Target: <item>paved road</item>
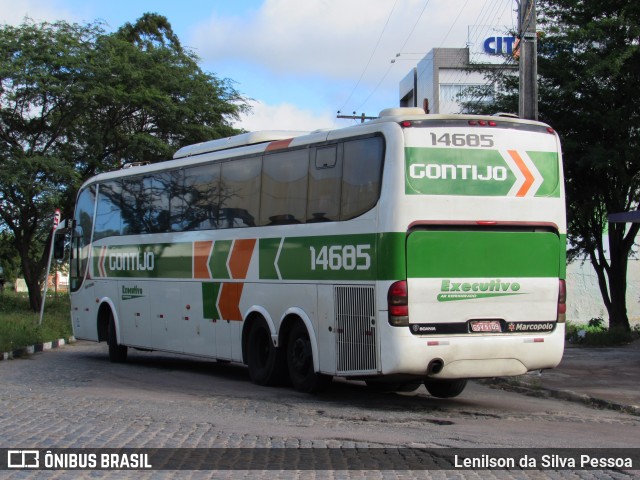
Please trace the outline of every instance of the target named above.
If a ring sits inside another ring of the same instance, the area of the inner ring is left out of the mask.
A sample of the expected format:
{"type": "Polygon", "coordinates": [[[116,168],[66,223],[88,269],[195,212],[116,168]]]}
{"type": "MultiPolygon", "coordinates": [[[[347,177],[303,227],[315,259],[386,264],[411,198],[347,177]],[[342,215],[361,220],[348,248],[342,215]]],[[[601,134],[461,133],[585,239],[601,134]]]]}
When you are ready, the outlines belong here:
{"type": "MultiPolygon", "coordinates": [[[[0,448],[127,447],[137,448],[218,447],[413,447],[426,448],[449,447],[523,447],[635,447],[639,445],[640,417],[613,411],[592,409],[579,404],[547,398],[535,398],[496,389],[472,382],[460,398],[446,401],[429,397],[423,387],[413,394],[374,394],[359,382],[335,382],[328,392],[318,396],[302,394],[286,388],[257,387],[250,382],[245,367],[163,354],[131,351],[128,364],[108,363],[105,344],[79,343],[25,358],[0,363],[0,448]]],[[[368,472],[366,478],[410,478],[416,474],[460,478],[460,472],[368,472]]],[[[519,472],[519,478],[576,478],[571,471],[541,472],[519,472]]],[[[583,478],[630,478],[623,472],[584,472],[583,478]]],[[[215,478],[256,478],[256,472],[222,472],[215,478]]],[[[309,472],[304,477],[333,478],[341,476],[333,472],[309,472]]],[[[149,478],[172,477],[168,472],[147,472],[149,478]]],[[[299,472],[286,470],[276,476],[294,478],[299,472]]],[[[25,473],[10,472],[9,478],[27,478],[25,473]]],[[[494,478],[510,478],[503,472],[496,472],[494,478]]],[[[87,478],[94,478],[98,472],[84,472],[87,478]]],[[[194,472],[195,478],[206,477],[208,473],[194,472]]],[[[486,478],[488,472],[481,472],[474,478],[486,478]]],[[[350,476],[366,476],[361,472],[350,472],[350,476]]],[[[63,472],[55,472],[54,477],[65,476],[63,472]]],[[[274,472],[263,472],[266,478],[274,472]]]]}

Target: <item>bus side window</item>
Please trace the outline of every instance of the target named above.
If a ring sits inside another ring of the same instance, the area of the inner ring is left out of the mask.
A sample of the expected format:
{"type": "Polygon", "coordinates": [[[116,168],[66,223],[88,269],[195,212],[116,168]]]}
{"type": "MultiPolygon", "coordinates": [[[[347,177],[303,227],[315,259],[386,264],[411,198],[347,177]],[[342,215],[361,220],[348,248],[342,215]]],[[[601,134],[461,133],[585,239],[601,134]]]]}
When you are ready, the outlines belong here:
{"type": "Polygon", "coordinates": [[[259,216],[260,206],[260,192],[262,161],[262,157],[254,157],[223,163],[220,187],[220,213],[219,228],[250,227],[256,226],[256,220],[259,216]]]}
{"type": "Polygon", "coordinates": [[[220,164],[207,164],[188,168],[184,172],[184,186],[182,190],[183,210],[181,225],[183,230],[200,230],[221,228],[221,185],[220,178],[221,168],[220,164]]]}
{"type": "Polygon", "coordinates": [[[316,148],[312,155],[313,159],[311,163],[306,219],[307,223],[313,223],[339,220],[341,189],[342,161],[338,153],[339,145],[331,145],[327,147],[316,148]]]}
{"type": "Polygon", "coordinates": [[[94,236],[94,241],[111,236],[116,236],[120,235],[122,214],[120,206],[121,200],[121,190],[119,181],[107,181],[99,185],[97,207],[94,236]]]}
{"type": "Polygon", "coordinates": [[[181,223],[182,213],[182,199],[180,195],[183,183],[183,174],[182,170],[173,170],[175,171],[160,172],[152,176],[143,178],[147,220],[146,228],[144,233],[164,233],[174,231],[180,231],[182,227],[181,223]]]}
{"type": "Polygon", "coordinates": [[[72,231],[71,242],[70,277],[70,285],[71,291],[77,291],[82,284],[87,270],[93,220],[94,209],[96,198],[96,189],[95,185],[91,185],[80,192],[78,199],[74,218],[76,226],[72,231]]]}
{"type": "Polygon", "coordinates": [[[135,235],[150,232],[150,217],[149,200],[145,193],[145,187],[142,176],[126,178],[122,183],[121,212],[122,218],[121,235],[135,235]]]}
{"type": "Polygon", "coordinates": [[[299,149],[294,151],[281,152],[265,155],[263,160],[260,225],[292,224],[304,222],[306,212],[309,158],[309,149],[299,149]]]}
{"type": "Polygon", "coordinates": [[[378,200],[380,193],[384,148],[384,142],[381,136],[344,142],[341,209],[340,220],[348,220],[363,214],[374,207],[378,200]]]}

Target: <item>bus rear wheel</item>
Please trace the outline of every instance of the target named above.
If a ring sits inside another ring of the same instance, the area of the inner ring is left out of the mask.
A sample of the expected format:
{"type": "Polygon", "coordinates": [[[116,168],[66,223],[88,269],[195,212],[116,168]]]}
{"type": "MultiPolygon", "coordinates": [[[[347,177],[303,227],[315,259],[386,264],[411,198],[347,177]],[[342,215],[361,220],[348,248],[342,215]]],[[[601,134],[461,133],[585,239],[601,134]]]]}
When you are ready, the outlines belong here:
{"type": "Polygon", "coordinates": [[[432,396],[439,398],[452,398],[457,396],[462,393],[467,383],[467,379],[455,379],[453,380],[425,380],[424,383],[427,390],[432,396]]]}
{"type": "Polygon", "coordinates": [[[267,325],[263,320],[256,320],[251,327],[248,335],[247,352],[247,362],[249,369],[250,378],[255,383],[263,386],[284,384],[286,377],[286,360],[284,351],[280,348],[276,348],[273,344],[270,330],[267,325]]]}
{"type": "Polygon", "coordinates": [[[287,345],[287,361],[289,374],[292,384],[296,390],[307,393],[311,393],[320,391],[326,388],[331,382],[331,377],[326,375],[316,373],[314,369],[312,349],[310,338],[305,325],[301,321],[297,321],[293,326],[289,334],[287,345]]]}
{"type": "Polygon", "coordinates": [[[114,317],[112,311],[109,314],[107,337],[109,356],[110,363],[123,363],[127,361],[128,351],[128,347],[124,345],[119,345],[117,341],[117,335],[114,317]]]}

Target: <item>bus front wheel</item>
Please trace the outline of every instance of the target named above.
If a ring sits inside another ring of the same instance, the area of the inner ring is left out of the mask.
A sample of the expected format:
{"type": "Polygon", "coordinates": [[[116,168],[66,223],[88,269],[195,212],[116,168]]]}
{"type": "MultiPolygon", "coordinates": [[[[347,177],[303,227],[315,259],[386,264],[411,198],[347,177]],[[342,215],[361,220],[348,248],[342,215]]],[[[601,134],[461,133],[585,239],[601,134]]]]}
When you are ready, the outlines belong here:
{"type": "Polygon", "coordinates": [[[427,390],[432,396],[439,398],[452,398],[457,396],[462,393],[467,383],[467,379],[455,379],[453,380],[425,380],[424,383],[427,390]]]}
{"type": "Polygon", "coordinates": [[[109,314],[107,338],[109,357],[110,362],[115,363],[122,363],[127,361],[128,350],[127,346],[118,344],[114,317],[112,311],[109,314]]]}
{"type": "Polygon", "coordinates": [[[271,337],[271,333],[266,323],[262,320],[257,320],[251,325],[248,338],[247,349],[247,361],[250,377],[253,382],[259,385],[278,385],[284,383],[286,374],[286,359],[283,349],[274,347],[271,337]]]}
{"type": "Polygon", "coordinates": [[[327,387],[331,381],[331,377],[326,375],[316,373],[314,369],[312,347],[310,339],[305,325],[301,321],[297,321],[293,326],[289,334],[287,346],[287,361],[290,379],[292,384],[296,390],[307,393],[311,393],[320,391],[327,387]]]}

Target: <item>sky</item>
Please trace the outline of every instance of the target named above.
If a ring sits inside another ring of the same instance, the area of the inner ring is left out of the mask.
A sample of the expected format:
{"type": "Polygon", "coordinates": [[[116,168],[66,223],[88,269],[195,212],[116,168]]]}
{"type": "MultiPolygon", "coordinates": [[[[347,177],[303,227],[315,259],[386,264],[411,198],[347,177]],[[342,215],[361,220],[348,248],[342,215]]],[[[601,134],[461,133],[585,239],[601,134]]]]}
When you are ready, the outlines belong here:
{"type": "Polygon", "coordinates": [[[469,25],[502,25],[513,29],[517,22],[516,0],[178,0],[0,0],[0,23],[18,26],[27,17],[37,22],[63,20],[74,23],[104,22],[106,30],[115,30],[127,22],[133,23],[147,11],[166,16],[180,41],[198,56],[203,70],[233,81],[236,89],[251,102],[251,112],[233,125],[248,130],[312,130],[353,125],[354,120],[336,118],[337,113],[376,116],[384,108],[399,106],[398,84],[430,49],[443,47],[460,48],[467,46],[469,25]]]}

